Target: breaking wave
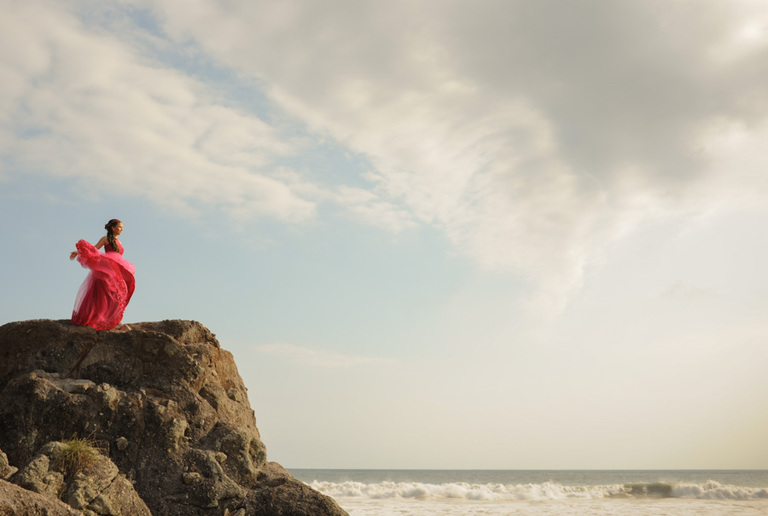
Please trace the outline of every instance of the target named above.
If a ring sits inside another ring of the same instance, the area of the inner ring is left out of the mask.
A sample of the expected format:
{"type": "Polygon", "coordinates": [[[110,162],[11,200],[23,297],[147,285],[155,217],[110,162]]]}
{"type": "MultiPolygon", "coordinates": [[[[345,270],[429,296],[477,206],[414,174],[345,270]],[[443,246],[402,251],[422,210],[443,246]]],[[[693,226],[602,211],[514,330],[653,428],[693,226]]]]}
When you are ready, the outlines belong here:
{"type": "Polygon", "coordinates": [[[528,501],[613,498],[676,498],[732,500],[768,500],[768,488],[754,488],[721,484],[715,481],[691,484],[687,483],[647,483],[604,485],[569,486],[551,482],[513,485],[497,484],[448,483],[438,484],[411,482],[393,482],[365,483],[350,481],[340,483],[321,481],[314,481],[310,485],[315,489],[334,498],[379,499],[411,499],[438,500],[509,501],[513,500],[528,501]]]}

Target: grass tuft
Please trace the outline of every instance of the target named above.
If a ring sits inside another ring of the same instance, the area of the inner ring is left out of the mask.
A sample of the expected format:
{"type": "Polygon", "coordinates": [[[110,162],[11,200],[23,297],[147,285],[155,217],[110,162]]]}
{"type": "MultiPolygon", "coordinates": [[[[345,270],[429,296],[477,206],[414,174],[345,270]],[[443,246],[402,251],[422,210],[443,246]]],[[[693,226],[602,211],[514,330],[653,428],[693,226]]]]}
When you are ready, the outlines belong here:
{"type": "Polygon", "coordinates": [[[63,446],[57,460],[57,466],[69,480],[94,464],[98,457],[99,453],[94,441],[87,438],[80,438],[75,435],[71,439],[62,441],[63,446]]]}

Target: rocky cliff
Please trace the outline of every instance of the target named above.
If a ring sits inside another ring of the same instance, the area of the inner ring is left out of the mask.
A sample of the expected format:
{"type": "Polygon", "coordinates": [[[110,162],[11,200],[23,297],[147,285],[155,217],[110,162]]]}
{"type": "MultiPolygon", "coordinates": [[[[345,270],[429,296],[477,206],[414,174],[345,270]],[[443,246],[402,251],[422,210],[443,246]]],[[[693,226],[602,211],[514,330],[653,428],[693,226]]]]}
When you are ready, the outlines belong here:
{"type": "Polygon", "coordinates": [[[170,321],[139,323],[103,333],[65,321],[39,320],[9,323],[0,328],[0,514],[17,514],[11,503],[29,503],[23,514],[147,515],[162,516],[340,515],[347,514],[332,500],[296,480],[278,464],[268,462],[244,386],[233,359],[206,327],[194,321],[170,321]],[[7,494],[18,490],[25,487],[25,497],[7,494]],[[46,500],[51,508],[39,509],[46,500]]]}

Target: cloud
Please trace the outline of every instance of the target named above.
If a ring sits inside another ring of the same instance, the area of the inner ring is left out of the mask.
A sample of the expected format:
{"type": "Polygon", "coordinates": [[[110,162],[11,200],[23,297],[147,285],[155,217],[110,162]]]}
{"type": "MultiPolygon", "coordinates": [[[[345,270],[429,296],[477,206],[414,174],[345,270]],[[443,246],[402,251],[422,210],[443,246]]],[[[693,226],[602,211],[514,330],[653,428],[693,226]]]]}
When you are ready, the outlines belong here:
{"type": "Polygon", "coordinates": [[[268,355],[285,358],[289,359],[301,365],[317,367],[345,368],[377,364],[385,364],[393,362],[387,359],[372,357],[356,356],[299,346],[294,344],[281,343],[277,344],[260,345],[255,348],[258,352],[268,355]]]}
{"type": "MultiPolygon", "coordinates": [[[[235,217],[263,215],[291,221],[308,221],[320,201],[338,204],[359,220],[396,233],[421,224],[435,227],[482,269],[517,273],[538,287],[545,303],[557,309],[581,283],[586,266],[598,260],[603,249],[644,223],[660,218],[696,215],[726,201],[720,188],[742,162],[738,149],[761,142],[768,115],[768,39],[759,2],[556,2],[492,1],[475,4],[457,1],[393,2],[211,2],[203,0],[135,0],[126,4],[155,15],[161,40],[169,46],[194,48],[222,67],[259,82],[273,103],[306,125],[310,138],[331,140],[370,163],[355,185],[314,184],[299,175],[279,172],[281,159],[301,151],[301,142],[254,116],[214,102],[204,84],[179,70],[155,68],[136,52],[136,42],[87,31],[68,13],[26,15],[37,27],[24,47],[29,55],[15,64],[7,89],[11,116],[24,106],[33,124],[20,135],[3,133],[3,153],[13,148],[27,168],[51,170],[183,207],[198,204],[220,206],[235,217]],[[723,124],[743,132],[741,147],[716,145],[723,124]]],[[[754,174],[737,173],[744,181],[729,184],[732,200],[750,194],[757,208],[768,195],[764,182],[753,185],[754,174]]],[[[750,170],[761,170],[765,155],[755,152],[750,170]]]]}
{"type": "Polygon", "coordinates": [[[720,209],[741,209],[748,208],[759,212],[765,209],[766,194],[768,190],[768,176],[765,172],[768,161],[768,150],[765,145],[768,138],[768,119],[751,122],[731,115],[714,117],[705,121],[692,136],[692,145],[705,157],[707,164],[707,171],[711,176],[710,181],[700,187],[699,197],[708,198],[718,197],[721,201],[712,207],[720,209]]]}
{"type": "Polygon", "coordinates": [[[687,282],[683,281],[676,281],[663,290],[660,295],[663,299],[679,299],[685,301],[689,301],[697,299],[708,298],[717,295],[717,293],[711,289],[687,282]]]}
{"type": "MultiPolygon", "coordinates": [[[[456,2],[362,4],[348,10],[340,3],[297,3],[288,8],[232,3],[227,11],[200,3],[182,13],[172,4],[163,4],[170,33],[192,37],[218,58],[265,79],[273,98],[318,133],[330,135],[371,161],[377,201],[385,201],[417,221],[440,228],[457,247],[486,269],[517,271],[541,286],[554,306],[562,305],[569,292],[580,284],[584,269],[606,247],[641,224],[663,217],[694,215],[723,200],[719,187],[733,172],[722,156],[718,165],[693,141],[724,113],[741,125],[749,141],[759,141],[759,121],[768,119],[768,96],[762,86],[768,77],[765,33],[755,29],[756,4],[748,2],[688,4],[661,2],[544,2],[485,2],[479,5],[456,2]],[[717,58],[736,45],[727,60],[717,58]],[[740,38],[750,26],[750,38],[740,38]]],[[[730,187],[765,200],[767,189],[747,181],[730,187]]]]}
{"type": "Polygon", "coordinates": [[[380,195],[371,190],[357,187],[351,187],[342,185],[332,194],[334,202],[347,209],[348,213],[357,220],[361,220],[371,225],[380,227],[394,234],[399,233],[416,225],[410,212],[395,204],[382,199],[380,195]]]}
{"type": "Polygon", "coordinates": [[[3,45],[1,66],[9,81],[3,81],[0,105],[0,151],[4,160],[3,174],[39,174],[75,180],[82,191],[111,192],[147,197],[158,204],[187,213],[199,206],[221,209],[235,218],[266,216],[297,223],[314,216],[315,204],[297,194],[289,185],[270,175],[275,164],[298,151],[299,142],[251,114],[219,103],[201,82],[176,70],[158,67],[120,39],[85,26],[63,3],[14,3],[14,8],[6,10],[2,21],[3,45]]]}

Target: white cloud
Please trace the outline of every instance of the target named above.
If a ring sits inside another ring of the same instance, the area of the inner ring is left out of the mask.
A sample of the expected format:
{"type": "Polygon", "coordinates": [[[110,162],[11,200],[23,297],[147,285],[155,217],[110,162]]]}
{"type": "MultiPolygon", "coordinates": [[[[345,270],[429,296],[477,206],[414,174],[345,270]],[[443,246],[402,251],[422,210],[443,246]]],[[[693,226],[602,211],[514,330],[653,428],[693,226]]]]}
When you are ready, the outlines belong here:
{"type": "Polygon", "coordinates": [[[340,186],[332,197],[336,202],[347,209],[351,217],[356,220],[380,227],[394,234],[416,226],[409,211],[393,203],[382,199],[380,195],[371,190],[356,187],[340,186]]]}
{"type": "Polygon", "coordinates": [[[719,198],[720,202],[714,206],[720,209],[741,209],[748,208],[762,212],[766,206],[766,196],[768,192],[768,175],[765,168],[768,163],[768,150],[764,144],[768,139],[768,119],[749,122],[733,116],[718,116],[704,121],[697,132],[692,135],[693,141],[692,145],[706,158],[706,172],[711,178],[697,193],[699,197],[710,198],[719,198]]]}
{"type": "Polygon", "coordinates": [[[688,301],[702,298],[706,298],[717,295],[717,293],[711,289],[687,282],[683,281],[676,281],[661,292],[660,296],[665,299],[680,299],[684,301],[688,301]]]}
{"type": "Polygon", "coordinates": [[[277,161],[296,152],[298,143],[250,114],[218,104],[197,80],[151,63],[115,37],[86,29],[62,4],[17,4],[3,13],[3,28],[24,27],[23,31],[6,30],[0,67],[11,79],[2,83],[0,151],[20,171],[76,179],[84,189],[120,192],[124,194],[147,197],[161,205],[188,212],[198,205],[220,208],[236,217],[268,216],[288,221],[302,221],[314,216],[315,204],[297,194],[290,186],[269,174],[277,161]]]}
{"type": "MultiPolygon", "coordinates": [[[[664,3],[604,5],[602,11],[581,3],[562,14],[562,4],[489,3],[478,7],[452,2],[357,4],[298,2],[293,4],[178,2],[168,0],[157,7],[170,34],[179,40],[191,37],[216,58],[265,80],[273,99],[319,134],[329,134],[347,147],[368,157],[375,170],[370,204],[351,203],[363,219],[397,229],[410,219],[442,229],[454,244],[484,268],[520,271],[542,285],[557,306],[581,280],[584,267],[598,256],[600,248],[653,216],[696,212],[713,199],[690,194],[701,182],[711,182],[711,174],[704,175],[685,135],[696,129],[711,107],[705,78],[712,77],[707,44],[712,37],[726,38],[729,25],[741,26],[746,12],[711,4],[693,14],[684,6],[672,7],[664,3]],[[669,25],[680,22],[691,28],[684,34],[675,33],[669,25]],[[569,25],[556,25],[566,15],[569,25]]],[[[347,189],[338,197],[349,205],[353,191],[347,189]]],[[[729,85],[728,100],[738,97],[738,88],[729,85]]]]}
{"type": "MultiPolygon", "coordinates": [[[[315,138],[331,138],[371,163],[370,186],[317,185],[279,166],[280,159],[297,151],[301,143],[255,117],[214,103],[201,83],[177,71],[149,66],[127,40],[86,31],[73,16],[50,9],[39,13],[18,7],[5,21],[14,40],[26,38],[25,59],[9,59],[4,116],[13,118],[22,106],[30,114],[28,131],[44,132],[27,140],[3,131],[0,145],[28,167],[124,190],[182,208],[200,203],[223,208],[235,217],[263,215],[301,222],[314,216],[316,202],[335,202],[357,219],[397,233],[418,224],[432,225],[483,269],[519,272],[537,286],[546,303],[557,309],[582,281],[585,268],[600,257],[601,249],[651,219],[699,214],[724,201],[719,188],[742,162],[737,148],[700,152],[702,140],[713,149],[712,120],[727,119],[751,146],[762,139],[768,112],[764,67],[755,67],[767,50],[754,2],[682,4],[655,1],[632,3],[489,2],[472,6],[462,2],[237,2],[218,3],[201,0],[134,1],[125,3],[155,12],[170,45],[197,45],[206,56],[244,76],[259,79],[275,104],[305,123],[315,138]],[[39,28],[22,34],[11,32],[21,19],[39,28]],[[737,39],[743,50],[727,51],[737,39]]],[[[729,184],[735,196],[750,195],[758,206],[768,193],[765,182],[740,172],[741,184],[729,184]]],[[[760,170],[767,157],[754,151],[750,170],[760,170]]]]}
{"type": "Polygon", "coordinates": [[[357,356],[315,349],[287,343],[274,344],[260,345],[255,348],[260,353],[289,359],[301,365],[317,367],[347,368],[375,364],[385,364],[393,362],[387,359],[373,357],[357,356]]]}

